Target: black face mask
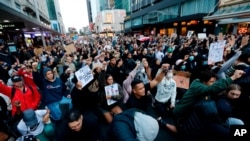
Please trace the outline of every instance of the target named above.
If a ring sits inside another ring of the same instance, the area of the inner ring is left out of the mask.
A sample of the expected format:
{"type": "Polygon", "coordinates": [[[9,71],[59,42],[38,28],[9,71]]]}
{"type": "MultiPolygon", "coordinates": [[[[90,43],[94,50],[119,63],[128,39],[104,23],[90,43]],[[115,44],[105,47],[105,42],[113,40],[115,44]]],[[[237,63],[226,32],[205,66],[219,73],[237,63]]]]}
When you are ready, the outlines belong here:
{"type": "Polygon", "coordinates": [[[37,128],[39,124],[39,122],[33,126],[29,127],[30,129],[30,131],[35,131],[37,128]]]}

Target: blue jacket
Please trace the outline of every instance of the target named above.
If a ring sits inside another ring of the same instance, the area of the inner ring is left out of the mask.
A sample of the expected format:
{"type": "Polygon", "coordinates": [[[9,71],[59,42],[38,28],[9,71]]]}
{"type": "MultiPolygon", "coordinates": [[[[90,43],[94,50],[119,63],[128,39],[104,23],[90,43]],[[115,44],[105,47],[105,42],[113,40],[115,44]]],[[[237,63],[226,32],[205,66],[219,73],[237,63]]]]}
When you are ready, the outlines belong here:
{"type": "MultiPolygon", "coordinates": [[[[55,76],[54,81],[49,81],[45,78],[47,77],[42,77],[38,72],[33,72],[33,77],[36,84],[38,86],[41,91],[42,97],[42,102],[45,104],[49,104],[55,102],[57,102],[61,100],[63,96],[67,96],[68,93],[67,92],[66,88],[64,84],[61,80],[60,78],[56,77],[55,76]]],[[[43,71],[43,75],[45,76],[46,72],[51,71],[53,71],[49,68],[44,68],[43,71]]]]}
{"type": "Polygon", "coordinates": [[[134,115],[136,111],[140,111],[137,109],[134,108],[126,110],[119,114],[115,116],[111,124],[110,131],[110,135],[112,136],[110,140],[115,141],[138,141],[140,140],[136,139],[136,132],[134,124],[134,115]]]}

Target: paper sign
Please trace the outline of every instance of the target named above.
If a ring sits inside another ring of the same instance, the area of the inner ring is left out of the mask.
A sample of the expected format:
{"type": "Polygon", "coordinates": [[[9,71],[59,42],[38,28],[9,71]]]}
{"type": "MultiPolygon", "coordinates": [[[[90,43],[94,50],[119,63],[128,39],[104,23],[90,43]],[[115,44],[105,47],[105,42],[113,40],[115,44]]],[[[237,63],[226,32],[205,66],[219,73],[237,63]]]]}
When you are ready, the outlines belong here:
{"type": "Polygon", "coordinates": [[[187,36],[189,39],[191,38],[193,33],[195,32],[193,31],[188,31],[187,36]]]}
{"type": "Polygon", "coordinates": [[[82,87],[86,86],[92,79],[93,81],[93,77],[94,78],[91,70],[87,64],[86,66],[85,66],[77,71],[76,70],[75,74],[78,80],[82,82],[82,87]]]}
{"type": "Polygon", "coordinates": [[[222,61],[223,60],[223,56],[224,48],[226,44],[226,43],[225,39],[224,41],[217,42],[215,43],[211,43],[209,48],[208,59],[208,64],[210,64],[222,61]]]}
{"type": "MultiPolygon", "coordinates": [[[[105,92],[106,96],[110,96],[119,95],[118,84],[113,84],[111,85],[105,86],[105,92]]],[[[111,99],[107,99],[107,104],[110,105],[111,105],[117,102],[116,100],[111,99]]]]}
{"type": "Polygon", "coordinates": [[[177,36],[177,34],[176,33],[172,33],[171,36],[171,38],[176,38],[177,36]]]}
{"type": "Polygon", "coordinates": [[[174,77],[172,78],[176,81],[176,85],[178,88],[189,89],[190,77],[191,74],[187,72],[177,71],[172,72],[174,73],[174,77]]]}
{"type": "Polygon", "coordinates": [[[206,33],[198,33],[198,39],[206,39],[207,38],[206,33]]]}

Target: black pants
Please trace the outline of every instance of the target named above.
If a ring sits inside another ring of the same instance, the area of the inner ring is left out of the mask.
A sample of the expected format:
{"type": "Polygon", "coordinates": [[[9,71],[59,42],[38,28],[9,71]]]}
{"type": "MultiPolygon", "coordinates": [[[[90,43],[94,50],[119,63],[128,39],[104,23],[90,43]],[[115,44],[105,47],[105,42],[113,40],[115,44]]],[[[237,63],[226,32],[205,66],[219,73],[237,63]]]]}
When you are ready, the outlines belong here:
{"type": "Polygon", "coordinates": [[[155,100],[155,103],[154,103],[156,110],[157,114],[162,117],[167,117],[172,116],[172,110],[169,108],[170,104],[170,99],[168,102],[164,103],[158,102],[160,101],[155,100]]]}

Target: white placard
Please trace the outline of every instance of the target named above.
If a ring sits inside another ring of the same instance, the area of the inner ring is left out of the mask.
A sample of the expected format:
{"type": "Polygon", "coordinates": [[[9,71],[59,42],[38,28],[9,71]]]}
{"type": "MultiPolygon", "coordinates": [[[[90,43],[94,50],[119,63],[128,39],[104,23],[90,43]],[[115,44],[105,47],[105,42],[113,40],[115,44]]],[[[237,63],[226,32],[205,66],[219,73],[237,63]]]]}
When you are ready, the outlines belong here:
{"type": "Polygon", "coordinates": [[[76,70],[75,74],[78,80],[82,82],[82,87],[83,87],[88,84],[92,79],[93,81],[93,77],[94,78],[91,70],[87,64],[86,66],[85,66],[77,71],[76,70]]]}
{"type": "Polygon", "coordinates": [[[208,59],[208,64],[210,64],[218,62],[223,60],[223,56],[224,48],[226,44],[226,41],[224,40],[219,42],[213,43],[211,43],[209,48],[208,59]]]}
{"type": "Polygon", "coordinates": [[[190,31],[190,29],[187,34],[187,37],[190,39],[191,38],[193,33],[194,33],[194,31],[190,31]]]}
{"type": "MultiPolygon", "coordinates": [[[[118,84],[113,84],[111,85],[105,86],[105,92],[106,96],[110,96],[119,95],[118,84]]],[[[107,99],[107,104],[110,105],[114,104],[114,103],[118,101],[111,99],[107,99]]]]}
{"type": "Polygon", "coordinates": [[[176,33],[172,33],[171,36],[171,38],[176,38],[177,36],[177,34],[176,33]]]}
{"type": "Polygon", "coordinates": [[[207,38],[207,37],[206,33],[198,33],[198,39],[203,39],[207,38]]]}

